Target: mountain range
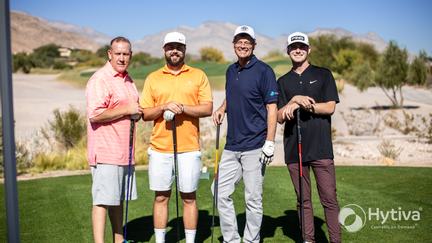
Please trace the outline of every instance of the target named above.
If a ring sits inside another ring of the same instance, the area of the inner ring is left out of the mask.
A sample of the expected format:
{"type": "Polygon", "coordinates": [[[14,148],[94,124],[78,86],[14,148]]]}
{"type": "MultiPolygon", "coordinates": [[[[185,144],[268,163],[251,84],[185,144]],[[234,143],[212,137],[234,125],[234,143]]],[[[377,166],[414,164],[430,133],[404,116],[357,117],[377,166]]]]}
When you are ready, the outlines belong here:
{"type": "MultiPolygon", "coordinates": [[[[64,47],[84,49],[95,51],[100,47],[108,43],[112,37],[87,27],[83,27],[61,22],[50,21],[21,12],[11,11],[11,18],[12,52],[31,52],[33,49],[46,44],[53,43],[64,47]]],[[[221,50],[227,60],[234,60],[235,56],[232,45],[232,36],[237,25],[232,23],[212,21],[206,21],[196,27],[182,26],[172,29],[168,29],[145,37],[139,40],[132,40],[133,52],[146,52],[156,57],[162,56],[162,41],[165,34],[172,31],[178,31],[185,34],[187,43],[187,53],[193,56],[198,56],[200,48],[205,47],[213,47],[221,50]]],[[[332,34],[338,37],[350,37],[355,41],[363,42],[371,44],[380,52],[384,50],[388,43],[377,34],[372,32],[365,34],[356,34],[344,29],[338,28],[319,28],[314,31],[307,34],[311,37],[315,37],[326,34],[332,34]]],[[[263,57],[271,51],[276,51],[285,52],[287,34],[272,38],[256,32],[257,46],[254,53],[259,57],[263,57]]]]}

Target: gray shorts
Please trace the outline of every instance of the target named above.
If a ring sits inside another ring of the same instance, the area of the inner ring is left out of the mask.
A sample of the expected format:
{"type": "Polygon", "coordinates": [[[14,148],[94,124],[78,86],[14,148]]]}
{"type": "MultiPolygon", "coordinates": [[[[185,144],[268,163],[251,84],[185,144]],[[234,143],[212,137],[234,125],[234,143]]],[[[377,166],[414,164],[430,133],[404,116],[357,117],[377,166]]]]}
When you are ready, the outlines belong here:
{"type": "MultiPolygon", "coordinates": [[[[99,164],[91,167],[92,177],[92,189],[93,205],[99,205],[116,206],[120,205],[120,202],[126,198],[126,192],[128,180],[128,166],[122,166],[106,164],[99,164]]],[[[135,174],[134,166],[132,166],[131,171],[129,196],[130,200],[136,200],[137,196],[135,174]]]]}

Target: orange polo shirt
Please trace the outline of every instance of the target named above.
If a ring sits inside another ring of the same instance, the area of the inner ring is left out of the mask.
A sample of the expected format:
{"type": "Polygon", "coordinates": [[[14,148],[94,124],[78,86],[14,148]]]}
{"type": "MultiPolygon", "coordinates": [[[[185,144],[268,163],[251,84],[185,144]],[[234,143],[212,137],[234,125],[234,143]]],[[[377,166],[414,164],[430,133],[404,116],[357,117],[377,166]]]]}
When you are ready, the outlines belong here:
{"type": "MultiPolygon", "coordinates": [[[[172,101],[187,105],[198,105],[203,102],[212,102],[212,97],[211,90],[207,76],[202,70],[185,65],[183,66],[178,74],[173,74],[166,65],[164,67],[148,75],[145,82],[140,101],[142,108],[149,108],[162,105],[172,101]]],[[[176,115],[177,133],[177,152],[185,152],[196,151],[200,149],[199,142],[199,119],[184,114],[176,115]]],[[[172,129],[171,123],[167,123],[161,115],[154,121],[154,125],[150,141],[151,148],[159,152],[173,153],[172,129]]]]}

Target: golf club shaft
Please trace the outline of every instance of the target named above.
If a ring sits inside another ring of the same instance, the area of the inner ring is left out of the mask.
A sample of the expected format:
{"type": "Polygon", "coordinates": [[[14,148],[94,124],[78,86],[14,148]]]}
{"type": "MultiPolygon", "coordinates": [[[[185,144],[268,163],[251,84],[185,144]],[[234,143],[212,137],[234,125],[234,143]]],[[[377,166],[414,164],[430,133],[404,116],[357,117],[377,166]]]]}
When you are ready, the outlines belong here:
{"type": "Polygon", "coordinates": [[[216,136],[216,149],[215,154],[214,173],[214,193],[213,197],[212,222],[211,242],[213,242],[214,236],[215,215],[215,209],[217,206],[218,185],[218,165],[219,157],[218,159],[219,153],[219,144],[220,128],[220,124],[217,125],[216,136]]]}
{"type": "Polygon", "coordinates": [[[297,112],[297,126],[298,146],[299,167],[299,185],[300,213],[300,221],[301,233],[302,241],[306,240],[305,239],[304,230],[304,213],[303,192],[303,180],[302,151],[302,141],[301,130],[300,121],[301,123],[300,114],[300,108],[298,108],[296,112],[297,112]]]}
{"type": "Polygon", "coordinates": [[[177,242],[181,241],[180,240],[180,236],[179,219],[178,199],[178,170],[177,165],[178,167],[177,148],[177,139],[176,126],[176,122],[175,115],[172,121],[173,143],[174,161],[174,166],[175,172],[174,170],[175,176],[175,189],[176,209],[176,220],[177,238],[177,242]]]}
{"type": "Polygon", "coordinates": [[[130,121],[131,122],[130,127],[129,147],[129,152],[128,171],[127,185],[126,194],[126,208],[125,215],[124,230],[123,234],[124,238],[124,242],[127,242],[127,232],[128,212],[128,203],[130,199],[131,195],[130,188],[131,171],[133,154],[133,142],[135,126],[135,122],[132,118],[130,121]]]}

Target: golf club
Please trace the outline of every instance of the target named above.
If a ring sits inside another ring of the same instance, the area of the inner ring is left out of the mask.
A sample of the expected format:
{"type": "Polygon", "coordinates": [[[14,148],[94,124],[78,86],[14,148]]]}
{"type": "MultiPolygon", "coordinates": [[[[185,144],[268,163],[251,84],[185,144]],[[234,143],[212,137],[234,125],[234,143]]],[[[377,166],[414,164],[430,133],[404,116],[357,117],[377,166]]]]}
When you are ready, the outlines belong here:
{"type": "Polygon", "coordinates": [[[138,116],[132,115],[130,119],[130,127],[129,146],[129,150],[128,171],[127,183],[126,196],[126,203],[125,216],[125,220],[123,230],[124,241],[122,242],[128,242],[127,239],[127,232],[128,212],[128,204],[131,197],[130,187],[131,183],[130,181],[131,179],[132,162],[133,156],[133,144],[135,125],[135,121],[140,119],[141,115],[138,116]]]}
{"type": "Polygon", "coordinates": [[[177,241],[178,242],[180,241],[180,237],[179,218],[178,199],[178,172],[177,167],[178,163],[177,154],[177,139],[176,126],[176,122],[175,115],[172,120],[172,125],[173,145],[174,161],[175,185],[175,189],[176,209],[176,219],[177,241]]]}
{"type": "Polygon", "coordinates": [[[302,159],[302,139],[301,135],[300,116],[300,108],[298,108],[296,112],[297,112],[297,127],[298,143],[298,147],[299,167],[299,184],[300,204],[300,227],[301,231],[302,243],[305,239],[304,230],[304,214],[303,193],[303,180],[302,159]]]}
{"type": "Polygon", "coordinates": [[[211,236],[211,242],[213,243],[214,236],[215,216],[215,209],[217,206],[218,185],[218,164],[219,158],[218,160],[219,152],[219,142],[220,128],[220,124],[217,125],[216,138],[216,149],[215,154],[214,173],[214,192],[213,199],[212,218],[212,224],[211,229],[212,227],[211,236]]]}

